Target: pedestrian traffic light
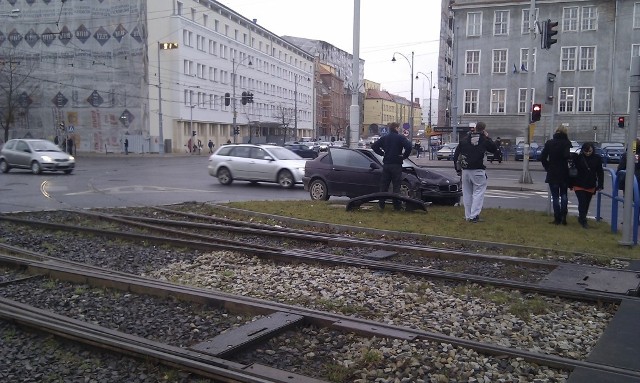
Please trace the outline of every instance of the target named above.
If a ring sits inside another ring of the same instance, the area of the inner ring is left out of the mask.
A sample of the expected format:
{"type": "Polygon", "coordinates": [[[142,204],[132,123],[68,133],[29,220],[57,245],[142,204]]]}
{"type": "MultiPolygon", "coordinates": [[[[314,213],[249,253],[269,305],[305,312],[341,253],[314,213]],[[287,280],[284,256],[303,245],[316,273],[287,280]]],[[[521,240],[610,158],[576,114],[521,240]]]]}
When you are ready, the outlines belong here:
{"type": "Polygon", "coordinates": [[[623,116],[619,117],[618,118],[618,127],[620,128],[624,128],[625,124],[625,117],[621,117],[623,116]]]}
{"type": "Polygon", "coordinates": [[[554,29],[558,26],[558,21],[552,21],[549,19],[543,23],[542,44],[542,49],[549,49],[553,44],[557,43],[557,39],[553,37],[558,34],[558,31],[554,29]]]}
{"type": "Polygon", "coordinates": [[[531,114],[531,122],[536,122],[540,120],[541,116],[542,109],[542,105],[540,104],[533,104],[531,114]]]}
{"type": "Polygon", "coordinates": [[[230,100],[231,98],[230,93],[225,93],[225,106],[229,106],[230,104],[230,100]]]}
{"type": "Polygon", "coordinates": [[[242,105],[246,105],[247,103],[248,98],[247,96],[247,92],[243,91],[242,94],[242,96],[241,101],[242,105]]]}

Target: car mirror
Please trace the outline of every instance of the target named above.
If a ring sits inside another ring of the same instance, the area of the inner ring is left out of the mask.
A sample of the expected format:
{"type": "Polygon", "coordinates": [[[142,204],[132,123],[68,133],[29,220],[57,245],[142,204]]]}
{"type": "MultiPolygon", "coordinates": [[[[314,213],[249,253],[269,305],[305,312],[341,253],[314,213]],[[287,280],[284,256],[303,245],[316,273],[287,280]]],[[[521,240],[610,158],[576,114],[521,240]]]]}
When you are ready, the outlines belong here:
{"type": "Polygon", "coordinates": [[[373,162],[371,162],[369,166],[371,170],[381,169],[379,168],[381,167],[377,164],[373,162]]]}
{"type": "Polygon", "coordinates": [[[266,155],[268,156],[264,156],[264,159],[270,161],[274,161],[273,157],[266,155]]]}

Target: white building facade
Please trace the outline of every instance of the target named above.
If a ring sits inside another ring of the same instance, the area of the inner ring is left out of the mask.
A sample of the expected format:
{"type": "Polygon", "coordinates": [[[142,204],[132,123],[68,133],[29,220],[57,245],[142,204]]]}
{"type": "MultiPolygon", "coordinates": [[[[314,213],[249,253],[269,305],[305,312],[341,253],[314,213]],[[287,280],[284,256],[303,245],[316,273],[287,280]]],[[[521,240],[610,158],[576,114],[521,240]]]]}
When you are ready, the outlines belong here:
{"type": "MultiPolygon", "coordinates": [[[[124,2],[116,0],[57,2],[17,0],[0,3],[0,14],[15,16],[2,18],[0,29],[0,81],[2,85],[13,84],[18,88],[10,95],[19,102],[11,104],[15,115],[8,137],[73,138],[76,152],[122,152],[125,137],[129,139],[129,150],[133,152],[183,152],[190,141],[200,140],[205,148],[209,138],[218,145],[229,140],[239,142],[282,142],[287,136],[309,136],[313,129],[313,82],[299,80],[313,77],[313,57],[297,47],[215,1],[137,0],[124,2]],[[243,103],[242,93],[250,93],[252,102],[243,103]],[[239,134],[233,135],[235,101],[235,120],[239,134]],[[10,11],[20,8],[18,16],[10,11]]],[[[9,94],[0,94],[0,113],[5,114],[9,94]]]]}

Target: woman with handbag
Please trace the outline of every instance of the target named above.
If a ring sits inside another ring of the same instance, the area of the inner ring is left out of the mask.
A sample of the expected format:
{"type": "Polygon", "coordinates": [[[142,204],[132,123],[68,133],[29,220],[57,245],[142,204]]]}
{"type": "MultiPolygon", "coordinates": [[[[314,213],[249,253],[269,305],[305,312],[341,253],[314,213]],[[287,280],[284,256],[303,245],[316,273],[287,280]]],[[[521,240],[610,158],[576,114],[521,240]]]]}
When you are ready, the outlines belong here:
{"type": "Polygon", "coordinates": [[[569,179],[568,161],[570,160],[570,155],[571,143],[568,137],[566,126],[559,126],[556,130],[552,138],[546,142],[542,151],[540,160],[546,172],[545,182],[548,183],[553,205],[554,219],[551,223],[558,225],[561,223],[567,225],[566,219],[568,208],[568,197],[567,195],[569,179]]]}
{"type": "Polygon", "coordinates": [[[604,179],[604,174],[601,157],[594,154],[594,147],[592,143],[584,143],[581,148],[580,155],[574,156],[573,161],[578,173],[576,178],[572,179],[572,188],[575,192],[578,203],[578,221],[583,228],[588,228],[587,219],[587,215],[592,197],[596,192],[603,189],[604,179]]]}

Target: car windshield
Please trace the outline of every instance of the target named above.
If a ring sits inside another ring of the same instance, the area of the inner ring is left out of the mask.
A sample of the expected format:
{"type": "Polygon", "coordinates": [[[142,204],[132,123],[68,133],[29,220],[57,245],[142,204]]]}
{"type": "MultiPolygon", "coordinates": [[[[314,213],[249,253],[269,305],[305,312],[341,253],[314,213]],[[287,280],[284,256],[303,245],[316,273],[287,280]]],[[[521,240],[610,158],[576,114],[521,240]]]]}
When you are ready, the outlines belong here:
{"type": "Polygon", "coordinates": [[[269,151],[274,158],[274,159],[283,160],[299,160],[303,158],[290,150],[286,148],[269,148],[269,151]]]}
{"type": "Polygon", "coordinates": [[[32,141],[31,144],[32,148],[37,152],[61,152],[62,150],[57,146],[53,143],[49,141],[41,140],[43,141],[32,141]]]}

